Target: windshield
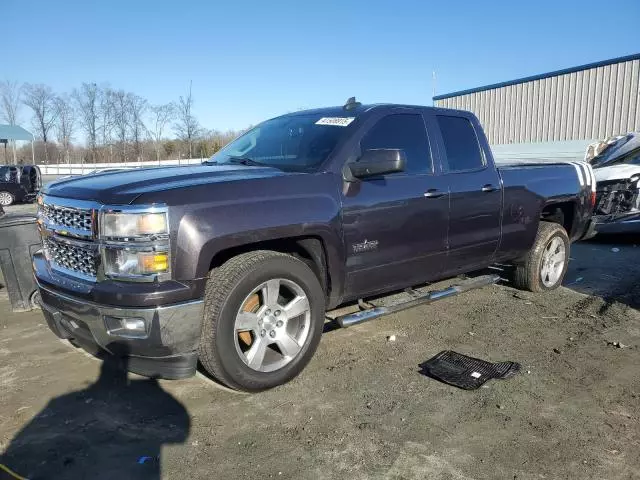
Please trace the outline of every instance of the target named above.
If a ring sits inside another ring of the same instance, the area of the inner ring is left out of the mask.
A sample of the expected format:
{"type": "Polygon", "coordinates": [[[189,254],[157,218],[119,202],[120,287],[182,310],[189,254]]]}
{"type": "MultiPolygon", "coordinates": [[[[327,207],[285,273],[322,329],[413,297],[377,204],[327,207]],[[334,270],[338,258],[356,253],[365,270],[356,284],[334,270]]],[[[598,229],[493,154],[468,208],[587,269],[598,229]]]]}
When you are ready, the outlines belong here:
{"type": "Polygon", "coordinates": [[[320,165],[326,159],[349,128],[354,117],[323,117],[316,115],[295,115],[279,117],[264,122],[238,138],[213,155],[207,163],[223,164],[240,163],[247,165],[265,165],[288,171],[311,171],[320,165]]]}

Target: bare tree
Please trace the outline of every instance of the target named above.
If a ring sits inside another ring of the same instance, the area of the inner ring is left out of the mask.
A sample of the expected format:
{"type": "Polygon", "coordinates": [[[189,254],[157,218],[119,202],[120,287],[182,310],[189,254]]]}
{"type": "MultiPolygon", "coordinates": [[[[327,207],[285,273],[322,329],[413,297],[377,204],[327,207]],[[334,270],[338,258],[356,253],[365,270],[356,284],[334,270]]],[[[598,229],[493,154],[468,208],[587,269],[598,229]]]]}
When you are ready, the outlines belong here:
{"type": "Polygon", "coordinates": [[[50,87],[41,84],[35,85],[25,84],[24,89],[24,104],[33,110],[33,125],[44,143],[45,159],[45,163],[49,163],[49,156],[48,147],[49,133],[54,125],[57,117],[57,114],[54,102],[55,97],[50,87]]]}
{"type": "Polygon", "coordinates": [[[126,152],[128,134],[130,123],[130,95],[123,90],[111,91],[112,105],[112,116],[115,134],[119,145],[120,151],[121,161],[126,161],[127,157],[127,150],[126,152]]]}
{"type": "Polygon", "coordinates": [[[14,81],[4,80],[6,81],[0,82],[0,113],[2,113],[2,120],[7,122],[10,125],[18,125],[18,113],[20,108],[22,91],[22,85],[14,81]]]}
{"type": "Polygon", "coordinates": [[[193,141],[197,136],[200,129],[199,124],[197,120],[192,113],[193,101],[191,83],[190,84],[189,92],[187,97],[180,96],[177,108],[177,122],[174,126],[175,131],[179,138],[188,143],[189,151],[189,158],[193,158],[193,141]]]}
{"type": "MultiPolygon", "coordinates": [[[[3,115],[0,117],[10,125],[18,125],[18,115],[21,103],[22,85],[15,81],[6,80],[0,83],[0,113],[3,115]]],[[[17,164],[16,149],[15,141],[11,141],[13,156],[13,162],[17,164]]]]}
{"type": "Polygon", "coordinates": [[[171,121],[175,114],[175,105],[172,103],[167,104],[151,106],[149,110],[151,114],[150,127],[148,131],[153,141],[156,154],[156,160],[160,161],[160,152],[162,148],[162,137],[167,124],[171,121]]]}
{"type": "Polygon", "coordinates": [[[87,143],[91,151],[92,158],[95,163],[96,156],[99,110],[98,111],[99,104],[98,103],[99,91],[98,86],[94,83],[83,83],[79,90],[74,88],[72,96],[76,104],[77,110],[79,114],[79,122],[82,129],[86,136],[87,143]]]}
{"type": "Polygon", "coordinates": [[[99,91],[99,118],[100,144],[104,147],[109,146],[109,161],[112,161],[112,154],[111,135],[114,127],[113,118],[114,111],[113,92],[110,88],[106,87],[99,91]]]}
{"type": "Polygon", "coordinates": [[[63,149],[66,163],[70,163],[69,158],[69,153],[71,145],[71,141],[75,127],[75,111],[68,95],[56,97],[54,101],[57,114],[56,128],[57,138],[63,149]]]}
{"type": "Polygon", "coordinates": [[[142,153],[142,142],[144,138],[146,130],[146,126],[144,122],[144,115],[148,108],[148,102],[143,98],[134,94],[128,94],[129,112],[131,139],[133,141],[134,153],[139,160],[141,160],[142,153]]]}

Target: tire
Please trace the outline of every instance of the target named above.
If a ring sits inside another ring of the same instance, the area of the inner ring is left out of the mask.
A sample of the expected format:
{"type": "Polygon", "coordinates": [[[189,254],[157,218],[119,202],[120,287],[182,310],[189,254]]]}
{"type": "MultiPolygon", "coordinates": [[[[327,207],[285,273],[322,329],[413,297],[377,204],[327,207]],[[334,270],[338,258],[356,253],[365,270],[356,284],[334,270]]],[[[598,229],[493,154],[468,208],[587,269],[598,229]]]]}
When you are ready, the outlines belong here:
{"type": "Polygon", "coordinates": [[[516,288],[537,292],[553,290],[560,286],[567,270],[570,250],[570,240],[565,230],[560,224],[540,221],[537,234],[533,246],[521,262],[516,263],[513,282],[516,288]],[[552,248],[556,252],[554,261],[550,263],[552,267],[546,271],[543,280],[543,269],[545,265],[545,260],[549,260],[548,256],[552,248]],[[560,245],[565,249],[560,266],[560,258],[558,254],[560,245]]]}
{"type": "Polygon", "coordinates": [[[211,271],[205,287],[204,314],[199,350],[199,360],[210,375],[230,388],[252,392],[262,391],[288,382],[300,373],[308,363],[315,352],[321,337],[324,322],[325,306],[325,294],[317,277],[305,263],[289,255],[272,251],[255,251],[236,256],[211,271]],[[300,350],[294,355],[285,355],[280,348],[281,343],[268,345],[262,366],[257,366],[257,354],[251,355],[251,349],[265,344],[259,342],[277,342],[281,335],[289,332],[292,327],[294,333],[288,336],[297,342],[291,351],[300,350]],[[248,332],[238,332],[236,319],[245,314],[253,321],[254,314],[260,324],[248,332]],[[265,298],[265,294],[277,281],[280,294],[275,305],[285,304],[282,310],[268,308],[273,302],[265,298]],[[305,297],[300,304],[308,308],[296,317],[294,310],[288,308],[293,317],[289,318],[285,308],[305,297]],[[267,363],[267,357],[275,359],[272,364],[267,363]],[[253,303],[257,303],[247,310],[246,305],[253,303]],[[283,295],[293,296],[291,301],[283,295]],[[279,336],[270,337],[272,332],[279,336]],[[256,364],[249,366],[253,360],[256,364]]]}
{"type": "Polygon", "coordinates": [[[15,201],[15,196],[9,192],[7,191],[0,191],[0,206],[8,206],[12,205],[15,201]]]}

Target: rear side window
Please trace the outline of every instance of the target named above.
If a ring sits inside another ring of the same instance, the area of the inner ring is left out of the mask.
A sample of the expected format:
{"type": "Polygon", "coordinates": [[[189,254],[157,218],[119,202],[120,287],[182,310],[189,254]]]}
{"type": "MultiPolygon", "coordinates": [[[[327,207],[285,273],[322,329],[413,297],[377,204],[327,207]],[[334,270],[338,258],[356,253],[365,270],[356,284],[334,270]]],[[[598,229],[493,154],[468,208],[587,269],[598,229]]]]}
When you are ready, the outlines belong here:
{"type": "Polygon", "coordinates": [[[484,167],[484,163],[479,144],[475,131],[471,123],[467,118],[441,115],[437,115],[438,124],[442,135],[447,158],[449,171],[460,171],[476,169],[484,167]]]}
{"type": "Polygon", "coordinates": [[[360,146],[362,151],[373,149],[400,149],[404,150],[407,162],[405,172],[410,174],[427,173],[432,173],[432,163],[428,138],[422,116],[418,114],[393,114],[382,118],[367,132],[361,141],[360,146]]]}

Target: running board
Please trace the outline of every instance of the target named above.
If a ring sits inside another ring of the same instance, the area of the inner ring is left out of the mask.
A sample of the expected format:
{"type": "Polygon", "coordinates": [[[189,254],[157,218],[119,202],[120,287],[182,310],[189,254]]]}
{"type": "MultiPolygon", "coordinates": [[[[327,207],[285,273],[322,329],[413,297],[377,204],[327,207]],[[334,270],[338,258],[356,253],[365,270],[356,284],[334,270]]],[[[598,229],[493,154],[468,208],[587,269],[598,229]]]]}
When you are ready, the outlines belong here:
{"type": "Polygon", "coordinates": [[[496,275],[484,275],[464,281],[458,285],[454,285],[443,290],[433,291],[409,301],[389,306],[382,306],[337,317],[336,320],[340,327],[344,328],[390,314],[421,305],[428,304],[441,299],[451,297],[467,291],[472,290],[496,283],[500,280],[500,276],[496,275]]]}

